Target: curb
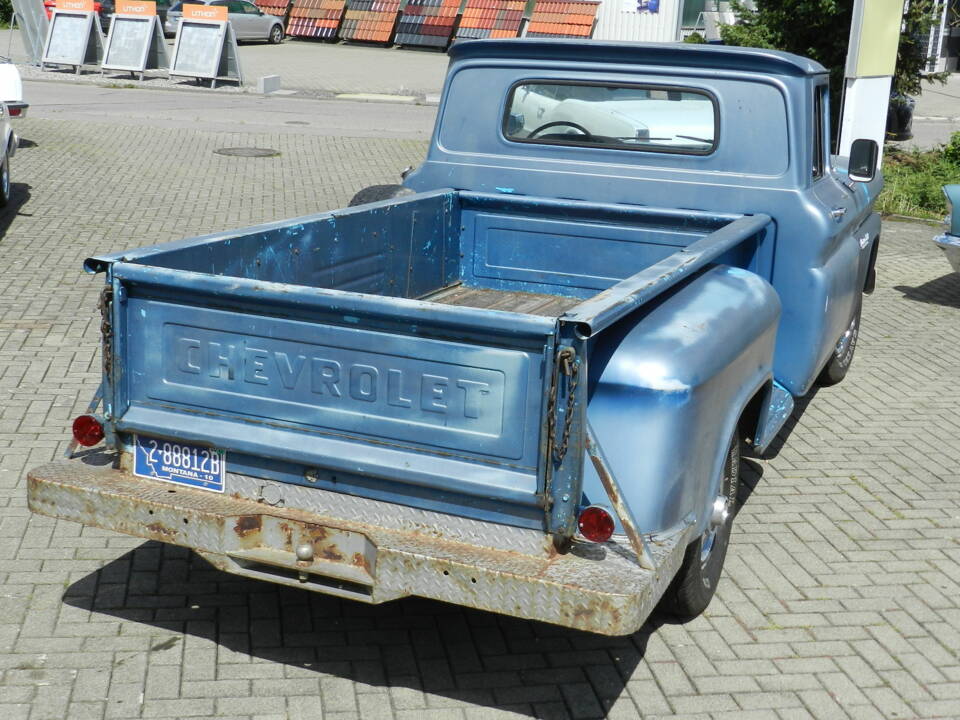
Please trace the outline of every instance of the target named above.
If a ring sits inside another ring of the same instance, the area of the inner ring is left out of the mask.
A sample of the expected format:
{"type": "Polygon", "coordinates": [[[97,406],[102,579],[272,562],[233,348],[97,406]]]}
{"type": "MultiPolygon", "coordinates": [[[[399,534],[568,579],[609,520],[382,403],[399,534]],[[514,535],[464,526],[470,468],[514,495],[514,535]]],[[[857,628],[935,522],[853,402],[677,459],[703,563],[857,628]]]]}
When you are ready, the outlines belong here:
{"type": "MultiPolygon", "coordinates": [[[[149,80],[140,81],[133,78],[127,78],[104,76],[92,72],[84,75],[64,75],[60,77],[38,77],[39,70],[34,66],[22,63],[15,63],[20,71],[23,82],[38,82],[76,85],[110,89],[124,89],[137,90],[142,89],[181,92],[205,92],[227,96],[240,94],[267,98],[273,96],[288,98],[316,100],[338,100],[354,102],[386,103],[416,105],[439,105],[440,93],[414,94],[375,93],[359,92],[344,92],[332,90],[309,90],[294,88],[282,88],[276,92],[264,94],[257,93],[255,85],[222,85],[215,89],[187,83],[179,83],[175,86],[154,84],[149,80]]],[[[147,75],[150,79],[167,81],[167,78],[147,75]]]]}

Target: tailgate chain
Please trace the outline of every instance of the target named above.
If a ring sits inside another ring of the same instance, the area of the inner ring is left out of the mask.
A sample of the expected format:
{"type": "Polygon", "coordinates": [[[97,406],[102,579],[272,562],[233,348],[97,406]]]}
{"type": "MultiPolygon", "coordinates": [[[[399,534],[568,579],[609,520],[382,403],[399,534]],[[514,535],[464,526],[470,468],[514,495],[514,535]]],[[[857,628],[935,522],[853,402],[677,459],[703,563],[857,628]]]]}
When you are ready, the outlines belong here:
{"type": "Polygon", "coordinates": [[[553,458],[557,464],[561,463],[567,453],[575,403],[579,369],[580,364],[572,347],[564,347],[558,350],[553,381],[551,385],[548,401],[548,441],[552,450],[553,458]],[[567,385],[567,398],[564,425],[560,442],[556,439],[556,422],[557,396],[559,384],[559,377],[561,373],[569,378],[567,385]]]}
{"type": "Polygon", "coordinates": [[[108,284],[102,290],[99,298],[98,307],[101,314],[101,324],[100,328],[102,337],[102,365],[105,378],[110,378],[112,373],[112,312],[113,288],[108,284]]]}

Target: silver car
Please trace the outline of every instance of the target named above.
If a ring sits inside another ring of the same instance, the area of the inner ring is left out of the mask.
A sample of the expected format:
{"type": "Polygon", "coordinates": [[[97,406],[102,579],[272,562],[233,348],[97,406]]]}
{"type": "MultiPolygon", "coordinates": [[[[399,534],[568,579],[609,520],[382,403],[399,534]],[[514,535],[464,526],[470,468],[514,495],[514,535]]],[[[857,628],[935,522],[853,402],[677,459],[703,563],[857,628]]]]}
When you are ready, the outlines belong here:
{"type": "MultiPolygon", "coordinates": [[[[202,4],[214,6],[225,6],[228,10],[228,18],[238,41],[258,40],[278,44],[284,39],[284,32],[281,18],[265,13],[252,3],[245,0],[191,0],[190,4],[202,4]]],[[[164,28],[166,34],[175,36],[182,14],[182,2],[176,2],[167,12],[164,28]]]]}

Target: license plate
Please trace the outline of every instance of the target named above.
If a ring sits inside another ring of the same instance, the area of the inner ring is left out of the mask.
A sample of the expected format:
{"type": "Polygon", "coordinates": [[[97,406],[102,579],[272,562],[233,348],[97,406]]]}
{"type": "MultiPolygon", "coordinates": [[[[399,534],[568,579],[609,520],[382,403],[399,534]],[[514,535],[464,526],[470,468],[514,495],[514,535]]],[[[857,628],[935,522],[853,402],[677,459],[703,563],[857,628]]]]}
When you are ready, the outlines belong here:
{"type": "Polygon", "coordinates": [[[142,436],[134,436],[134,475],[216,492],[224,492],[225,468],[225,450],[212,448],[142,436]]]}

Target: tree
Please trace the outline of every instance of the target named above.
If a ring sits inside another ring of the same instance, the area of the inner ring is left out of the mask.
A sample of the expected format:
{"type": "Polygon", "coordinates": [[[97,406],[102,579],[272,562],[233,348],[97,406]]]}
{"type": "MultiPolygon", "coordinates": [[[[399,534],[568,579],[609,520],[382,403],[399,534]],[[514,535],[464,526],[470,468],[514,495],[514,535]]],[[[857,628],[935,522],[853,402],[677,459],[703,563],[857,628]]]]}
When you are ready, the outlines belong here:
{"type": "Polygon", "coordinates": [[[831,107],[838,109],[853,9],[853,0],[756,0],[756,9],[752,10],[744,6],[741,0],[734,0],[731,4],[740,24],[721,26],[721,36],[725,44],[783,50],[816,60],[830,71],[831,107]]]}
{"type": "MultiPolygon", "coordinates": [[[[830,89],[834,139],[839,131],[837,122],[854,4],[854,0],[755,0],[756,9],[747,8],[741,0],[732,0],[731,5],[738,18],[738,24],[721,26],[721,36],[725,44],[784,50],[816,60],[830,72],[830,89]]],[[[905,11],[892,90],[899,95],[916,95],[921,93],[921,80],[945,83],[947,73],[922,75],[927,63],[926,42],[931,27],[937,20],[935,13],[936,0],[909,0],[905,11]]]]}
{"type": "Polygon", "coordinates": [[[897,57],[897,63],[892,88],[894,93],[901,96],[922,94],[921,81],[945,83],[949,72],[923,74],[928,64],[936,59],[927,56],[928,39],[932,26],[939,21],[936,0],[911,0],[905,10],[897,57]]]}

